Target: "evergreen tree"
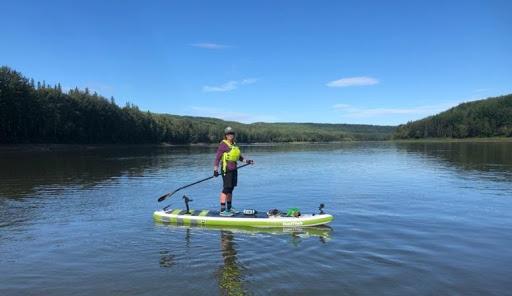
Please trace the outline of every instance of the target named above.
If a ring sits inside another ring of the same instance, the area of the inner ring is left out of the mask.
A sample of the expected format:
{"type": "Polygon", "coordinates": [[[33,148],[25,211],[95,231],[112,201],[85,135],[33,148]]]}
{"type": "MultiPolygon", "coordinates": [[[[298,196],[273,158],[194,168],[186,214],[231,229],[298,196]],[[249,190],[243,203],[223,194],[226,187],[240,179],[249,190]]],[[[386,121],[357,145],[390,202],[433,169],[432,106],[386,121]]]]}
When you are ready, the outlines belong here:
{"type": "Polygon", "coordinates": [[[395,138],[403,139],[412,138],[434,138],[439,137],[460,138],[473,137],[510,136],[509,129],[512,125],[512,95],[503,96],[461,104],[457,106],[439,114],[398,126],[394,135],[395,138]]]}
{"type": "MultiPolygon", "coordinates": [[[[222,138],[223,130],[228,125],[233,126],[237,131],[239,142],[339,141],[347,139],[366,139],[375,140],[388,138],[395,127],[383,126],[328,124],[301,124],[287,123],[269,124],[265,123],[245,124],[210,118],[168,115],[140,111],[138,106],[129,102],[122,108],[117,105],[113,96],[109,100],[96,93],[90,94],[89,89],[81,90],[76,87],[64,94],[60,83],[53,87],[47,86],[45,81],[36,83],[38,88],[34,88],[34,82],[7,67],[0,67],[0,143],[79,143],[83,144],[122,143],[169,143],[182,144],[204,142],[216,143],[222,138]]],[[[491,122],[484,129],[493,128],[495,124],[491,122]]],[[[502,128],[501,130],[510,133],[512,129],[512,124],[510,129],[502,128]]]]}

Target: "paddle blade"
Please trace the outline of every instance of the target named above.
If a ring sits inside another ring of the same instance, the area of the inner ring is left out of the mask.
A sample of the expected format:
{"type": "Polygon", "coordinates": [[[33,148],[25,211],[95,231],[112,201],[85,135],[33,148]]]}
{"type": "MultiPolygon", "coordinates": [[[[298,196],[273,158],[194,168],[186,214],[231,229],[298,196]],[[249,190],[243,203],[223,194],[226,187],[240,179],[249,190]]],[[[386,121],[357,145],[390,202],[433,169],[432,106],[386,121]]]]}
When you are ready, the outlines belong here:
{"type": "Polygon", "coordinates": [[[169,194],[166,194],[158,198],[158,202],[162,202],[163,201],[167,198],[169,194]]]}

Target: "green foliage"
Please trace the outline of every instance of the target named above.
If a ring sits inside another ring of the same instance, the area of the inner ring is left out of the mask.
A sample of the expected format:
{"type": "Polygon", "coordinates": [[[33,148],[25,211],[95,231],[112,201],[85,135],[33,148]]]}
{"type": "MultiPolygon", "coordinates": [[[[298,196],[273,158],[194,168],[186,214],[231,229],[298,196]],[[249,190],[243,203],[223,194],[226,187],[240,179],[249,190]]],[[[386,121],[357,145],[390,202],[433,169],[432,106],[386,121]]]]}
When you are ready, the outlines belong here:
{"type": "Polygon", "coordinates": [[[121,108],[116,103],[114,98],[107,99],[89,90],[72,89],[65,93],[59,83],[53,87],[46,84],[29,80],[17,72],[7,67],[0,67],[0,144],[13,143],[59,143],[98,144],[123,143],[127,144],[160,143],[184,144],[193,143],[217,143],[222,137],[224,128],[229,125],[236,129],[238,141],[247,143],[264,142],[294,142],[298,141],[313,142],[352,140],[378,140],[389,139],[395,127],[389,126],[356,125],[340,124],[289,123],[264,123],[244,124],[211,118],[169,115],[140,111],[138,107],[130,103],[121,108]]]}
{"type": "Polygon", "coordinates": [[[409,122],[407,124],[398,126],[395,132],[394,137],[398,139],[423,138],[441,137],[452,138],[483,137],[492,137],[497,136],[512,137],[512,94],[508,95],[471,102],[461,104],[444,112],[417,121],[409,122]]]}

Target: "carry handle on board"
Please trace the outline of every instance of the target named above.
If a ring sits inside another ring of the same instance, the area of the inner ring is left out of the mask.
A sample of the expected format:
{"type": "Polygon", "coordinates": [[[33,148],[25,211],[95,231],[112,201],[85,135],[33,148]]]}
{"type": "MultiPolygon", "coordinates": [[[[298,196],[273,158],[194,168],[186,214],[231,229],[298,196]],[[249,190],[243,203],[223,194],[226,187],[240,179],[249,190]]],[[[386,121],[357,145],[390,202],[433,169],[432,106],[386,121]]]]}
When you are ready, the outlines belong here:
{"type": "MultiPolygon", "coordinates": [[[[158,202],[161,202],[165,200],[166,198],[171,196],[177,192],[181,190],[197,184],[202,182],[206,181],[215,177],[214,175],[211,176],[198,181],[192,183],[184,186],[180,187],[173,191],[165,194],[158,198],[158,202]]],[[[248,163],[238,167],[237,169],[239,169],[252,164],[253,163],[248,163]]]]}

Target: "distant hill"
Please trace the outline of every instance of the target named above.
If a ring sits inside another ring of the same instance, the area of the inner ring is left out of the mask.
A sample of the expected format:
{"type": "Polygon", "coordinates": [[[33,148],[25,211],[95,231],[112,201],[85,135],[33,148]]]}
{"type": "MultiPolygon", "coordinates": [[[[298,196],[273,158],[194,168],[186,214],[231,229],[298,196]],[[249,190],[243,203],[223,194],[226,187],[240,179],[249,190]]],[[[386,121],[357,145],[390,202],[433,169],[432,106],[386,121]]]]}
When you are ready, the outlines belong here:
{"type": "Polygon", "coordinates": [[[440,137],[447,138],[490,137],[497,136],[508,137],[512,137],[512,94],[508,95],[464,103],[436,115],[402,125],[398,126],[394,134],[394,138],[401,139],[426,138],[436,138],[440,137]]]}
{"type": "Polygon", "coordinates": [[[108,99],[88,90],[72,89],[65,93],[59,84],[52,86],[26,78],[22,74],[7,67],[0,67],[0,144],[32,143],[115,144],[169,143],[174,144],[203,143],[217,143],[221,138],[225,127],[229,125],[237,129],[237,141],[246,143],[265,142],[294,142],[298,141],[313,142],[356,140],[381,140],[390,139],[395,127],[366,125],[299,123],[260,123],[246,124],[212,118],[159,114],[141,111],[137,106],[130,104],[120,108],[113,98],[108,99]]]}

